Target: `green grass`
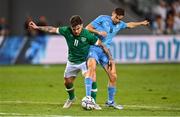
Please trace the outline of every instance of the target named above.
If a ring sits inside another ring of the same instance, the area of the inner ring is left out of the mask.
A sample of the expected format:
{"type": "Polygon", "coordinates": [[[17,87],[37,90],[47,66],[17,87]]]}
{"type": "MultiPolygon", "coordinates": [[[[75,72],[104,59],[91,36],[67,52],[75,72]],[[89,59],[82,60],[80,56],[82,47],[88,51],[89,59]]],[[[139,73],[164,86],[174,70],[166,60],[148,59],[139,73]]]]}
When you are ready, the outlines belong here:
{"type": "Polygon", "coordinates": [[[97,69],[98,89],[98,93],[97,102],[103,107],[103,111],[86,111],[81,108],[80,103],[81,99],[85,96],[84,81],[80,73],[75,82],[75,91],[77,100],[73,106],[69,109],[62,109],[63,104],[67,98],[67,95],[64,87],[63,80],[63,74],[65,65],[55,65],[47,67],[41,66],[0,66],[0,116],[14,116],[12,115],[23,116],[29,115],[33,116],[37,115],[41,116],[54,115],[77,116],[129,116],[133,115],[138,116],[155,116],[180,116],[180,64],[148,64],[146,65],[117,65],[118,82],[117,83],[117,93],[115,99],[117,103],[124,105],[124,110],[116,110],[112,108],[108,108],[104,106],[104,102],[106,101],[107,97],[107,86],[108,78],[102,68],[98,67],[97,69]]]}

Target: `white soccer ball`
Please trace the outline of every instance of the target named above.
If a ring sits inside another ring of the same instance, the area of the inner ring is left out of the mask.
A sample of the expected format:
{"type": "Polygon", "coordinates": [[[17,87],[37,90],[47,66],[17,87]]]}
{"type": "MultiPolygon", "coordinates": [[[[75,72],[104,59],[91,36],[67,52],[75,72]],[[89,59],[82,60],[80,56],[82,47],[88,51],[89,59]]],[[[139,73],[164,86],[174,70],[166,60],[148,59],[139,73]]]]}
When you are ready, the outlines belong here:
{"type": "Polygon", "coordinates": [[[88,110],[92,110],[94,108],[95,104],[95,100],[90,96],[86,96],[82,99],[81,104],[83,108],[83,109],[88,110]]]}

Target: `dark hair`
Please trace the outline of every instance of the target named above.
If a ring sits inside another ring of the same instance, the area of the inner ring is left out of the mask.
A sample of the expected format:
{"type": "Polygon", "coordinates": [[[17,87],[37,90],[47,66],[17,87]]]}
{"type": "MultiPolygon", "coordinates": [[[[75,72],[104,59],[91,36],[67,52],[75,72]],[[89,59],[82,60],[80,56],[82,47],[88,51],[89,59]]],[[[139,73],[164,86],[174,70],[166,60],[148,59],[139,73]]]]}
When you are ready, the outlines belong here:
{"type": "Polygon", "coordinates": [[[120,15],[124,16],[125,14],[125,13],[124,9],[120,8],[116,8],[115,10],[114,8],[114,12],[118,15],[120,15]]]}
{"type": "Polygon", "coordinates": [[[78,15],[73,15],[70,19],[71,26],[74,27],[78,25],[81,25],[83,22],[80,16],[78,15]]]}

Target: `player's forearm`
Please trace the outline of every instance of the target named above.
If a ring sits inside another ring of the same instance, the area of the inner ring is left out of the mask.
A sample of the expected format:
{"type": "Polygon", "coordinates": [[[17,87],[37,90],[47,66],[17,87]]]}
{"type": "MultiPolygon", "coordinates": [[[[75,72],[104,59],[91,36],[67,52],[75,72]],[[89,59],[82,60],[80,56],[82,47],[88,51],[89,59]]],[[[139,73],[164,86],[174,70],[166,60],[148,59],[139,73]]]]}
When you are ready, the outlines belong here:
{"type": "Polygon", "coordinates": [[[112,59],[112,58],[111,54],[109,50],[105,45],[101,43],[100,46],[106,54],[111,61],[112,59]]]}
{"type": "Polygon", "coordinates": [[[94,28],[90,23],[89,25],[87,25],[86,29],[93,33],[98,34],[100,34],[98,33],[100,32],[95,29],[94,28]]]}
{"type": "Polygon", "coordinates": [[[57,28],[50,26],[38,26],[38,30],[39,30],[50,33],[56,33],[57,28]]]}
{"type": "Polygon", "coordinates": [[[99,35],[99,31],[98,31],[94,29],[88,29],[89,31],[98,35],[99,35]]]}
{"type": "Polygon", "coordinates": [[[143,22],[131,22],[127,24],[128,29],[129,28],[133,28],[143,25],[143,22]]]}

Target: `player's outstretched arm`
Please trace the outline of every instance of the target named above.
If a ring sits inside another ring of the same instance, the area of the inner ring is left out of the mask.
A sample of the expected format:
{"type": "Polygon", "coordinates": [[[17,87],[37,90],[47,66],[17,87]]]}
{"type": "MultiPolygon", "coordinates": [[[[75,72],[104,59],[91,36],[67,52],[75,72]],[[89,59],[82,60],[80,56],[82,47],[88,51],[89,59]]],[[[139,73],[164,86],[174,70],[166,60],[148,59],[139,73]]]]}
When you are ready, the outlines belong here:
{"type": "Polygon", "coordinates": [[[149,21],[145,20],[144,21],[138,22],[131,22],[127,23],[127,27],[130,28],[134,28],[138,26],[145,26],[149,25],[149,21]]]}
{"type": "Polygon", "coordinates": [[[104,31],[99,31],[95,29],[92,25],[93,24],[88,24],[86,27],[86,29],[93,33],[94,33],[101,36],[106,37],[107,35],[108,34],[104,31]]]}
{"type": "Polygon", "coordinates": [[[51,26],[38,26],[32,21],[30,22],[29,23],[29,27],[31,27],[31,28],[39,30],[50,33],[59,33],[57,32],[58,28],[51,26]]]}

